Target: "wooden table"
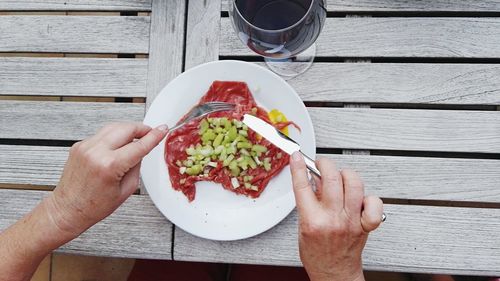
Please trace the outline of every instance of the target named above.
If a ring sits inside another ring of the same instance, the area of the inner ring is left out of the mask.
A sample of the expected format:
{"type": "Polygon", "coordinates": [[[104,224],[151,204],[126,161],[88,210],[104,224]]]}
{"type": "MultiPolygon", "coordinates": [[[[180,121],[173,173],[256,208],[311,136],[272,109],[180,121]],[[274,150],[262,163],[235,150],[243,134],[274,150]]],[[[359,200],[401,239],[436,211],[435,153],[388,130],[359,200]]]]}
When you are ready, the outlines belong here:
{"type": "MultiPolygon", "coordinates": [[[[340,166],[356,168],[365,179],[367,192],[385,198],[388,221],[370,237],[364,255],[365,268],[371,270],[482,275],[500,275],[500,1],[443,0],[401,1],[328,0],[328,19],[318,42],[318,60],[307,73],[289,81],[307,105],[315,127],[318,153],[337,160],[340,166]]],[[[175,0],[66,0],[42,1],[26,0],[0,1],[0,41],[0,67],[0,185],[6,189],[0,189],[0,229],[4,229],[29,210],[57,184],[69,147],[75,141],[90,135],[107,122],[115,120],[141,120],[148,105],[167,82],[184,70],[205,62],[220,59],[240,59],[262,64],[262,59],[250,52],[236,37],[227,15],[227,1],[175,0]]],[[[297,216],[294,212],[276,227],[254,238],[232,242],[216,242],[196,238],[173,226],[157,211],[146,194],[133,195],[116,213],[57,251],[92,255],[197,261],[286,265],[300,265],[297,244],[297,216]]]]}

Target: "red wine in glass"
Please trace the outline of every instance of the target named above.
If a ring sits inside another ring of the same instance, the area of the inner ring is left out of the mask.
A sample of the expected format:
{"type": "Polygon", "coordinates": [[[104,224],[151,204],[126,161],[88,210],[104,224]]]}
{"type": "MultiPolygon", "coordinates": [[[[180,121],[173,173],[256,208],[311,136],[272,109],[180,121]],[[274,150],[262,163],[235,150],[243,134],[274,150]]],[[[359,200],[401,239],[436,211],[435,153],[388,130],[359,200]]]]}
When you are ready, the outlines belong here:
{"type": "Polygon", "coordinates": [[[230,10],[230,16],[238,36],[243,43],[259,55],[264,56],[269,67],[277,73],[283,76],[296,76],[309,68],[314,58],[315,52],[314,43],[319,35],[325,22],[326,12],[324,0],[233,0],[230,10]]]}

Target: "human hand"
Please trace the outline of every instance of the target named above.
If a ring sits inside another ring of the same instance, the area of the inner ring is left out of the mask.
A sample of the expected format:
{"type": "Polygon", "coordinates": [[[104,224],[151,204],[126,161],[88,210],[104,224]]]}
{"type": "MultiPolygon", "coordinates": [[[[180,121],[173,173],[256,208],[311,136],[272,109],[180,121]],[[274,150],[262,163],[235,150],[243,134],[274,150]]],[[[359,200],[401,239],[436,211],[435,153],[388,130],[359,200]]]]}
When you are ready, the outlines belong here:
{"type": "Polygon", "coordinates": [[[72,237],[76,237],[88,228],[108,216],[115,210],[137,189],[139,182],[140,162],[167,134],[168,129],[165,125],[152,130],[149,126],[138,123],[116,123],[105,126],[95,135],[72,146],[60,181],[52,195],[48,199],[47,205],[53,222],[57,228],[72,237]]]}
{"type": "Polygon", "coordinates": [[[307,175],[307,170],[302,156],[298,153],[294,153],[290,162],[295,196],[299,218],[299,247],[301,260],[309,276],[312,281],[357,281],[364,280],[361,255],[369,234],[380,225],[383,212],[383,202],[377,197],[371,196],[365,197],[363,183],[357,173],[351,170],[338,171],[333,161],[323,158],[316,162],[322,176],[321,180],[315,177],[316,194],[313,190],[307,175]]]}

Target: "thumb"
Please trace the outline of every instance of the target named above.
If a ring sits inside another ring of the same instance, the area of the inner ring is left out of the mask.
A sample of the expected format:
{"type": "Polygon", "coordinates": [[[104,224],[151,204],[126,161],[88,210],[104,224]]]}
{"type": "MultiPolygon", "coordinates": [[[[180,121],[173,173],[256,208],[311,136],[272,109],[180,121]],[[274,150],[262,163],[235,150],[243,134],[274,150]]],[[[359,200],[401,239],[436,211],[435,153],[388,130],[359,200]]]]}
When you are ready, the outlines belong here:
{"type": "Polygon", "coordinates": [[[376,229],[382,223],[383,209],[383,203],[381,199],[375,196],[366,196],[363,201],[363,210],[361,216],[361,223],[362,227],[365,232],[370,232],[376,229]]]}
{"type": "Polygon", "coordinates": [[[125,200],[137,190],[139,184],[140,172],[140,164],[138,164],[128,171],[122,179],[121,184],[121,188],[122,196],[123,200],[125,200]]]}

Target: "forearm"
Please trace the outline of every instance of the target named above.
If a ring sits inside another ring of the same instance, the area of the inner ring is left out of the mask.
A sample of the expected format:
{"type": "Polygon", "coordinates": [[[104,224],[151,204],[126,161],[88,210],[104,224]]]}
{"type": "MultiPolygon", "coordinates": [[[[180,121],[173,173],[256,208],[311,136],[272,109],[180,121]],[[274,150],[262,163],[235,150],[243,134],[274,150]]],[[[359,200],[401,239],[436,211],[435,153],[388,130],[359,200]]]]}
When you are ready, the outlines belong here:
{"type": "Polygon", "coordinates": [[[53,208],[52,197],[47,197],[38,206],[9,228],[0,234],[0,274],[0,280],[13,280],[29,280],[43,258],[55,249],[74,238],[73,234],[64,231],[59,228],[51,215],[53,208]]]}

